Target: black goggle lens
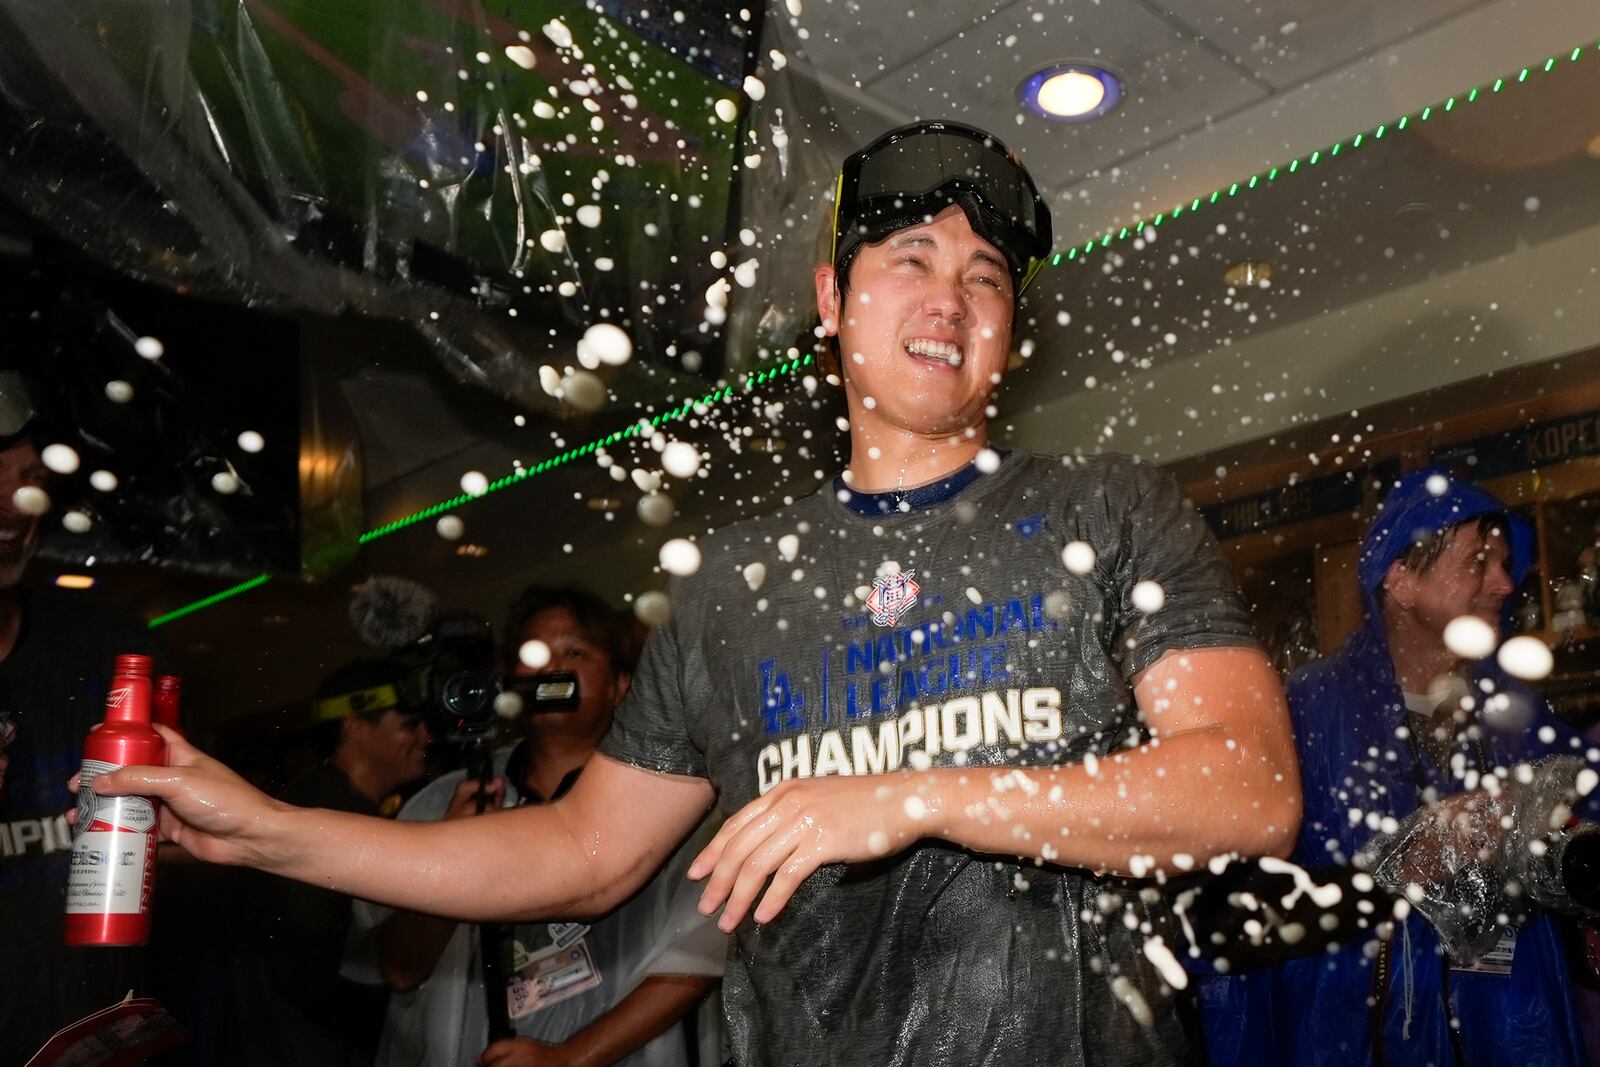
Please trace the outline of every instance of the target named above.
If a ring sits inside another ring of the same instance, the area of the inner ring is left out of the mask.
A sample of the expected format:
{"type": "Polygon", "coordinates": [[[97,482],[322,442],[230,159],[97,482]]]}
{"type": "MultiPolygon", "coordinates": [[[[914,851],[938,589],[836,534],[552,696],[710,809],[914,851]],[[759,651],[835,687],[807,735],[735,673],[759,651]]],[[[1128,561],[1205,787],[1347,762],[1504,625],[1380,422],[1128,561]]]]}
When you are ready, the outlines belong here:
{"type": "Polygon", "coordinates": [[[835,259],[853,234],[870,242],[954,204],[978,211],[979,232],[1005,252],[1019,275],[1029,270],[1031,262],[1048,256],[1051,239],[1049,212],[1028,175],[999,142],[979,131],[953,124],[933,124],[892,132],[848,159],[841,177],[833,250],[835,259]]]}

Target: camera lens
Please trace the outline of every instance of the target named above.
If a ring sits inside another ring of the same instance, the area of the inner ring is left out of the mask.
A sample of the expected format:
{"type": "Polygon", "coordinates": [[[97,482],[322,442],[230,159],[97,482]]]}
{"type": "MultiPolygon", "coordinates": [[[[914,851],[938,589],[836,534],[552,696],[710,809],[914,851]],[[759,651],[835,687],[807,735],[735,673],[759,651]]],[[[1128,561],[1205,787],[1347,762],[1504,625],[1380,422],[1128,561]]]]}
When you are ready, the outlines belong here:
{"type": "Polygon", "coordinates": [[[493,672],[464,670],[451,673],[443,679],[440,688],[440,702],[449,714],[465,721],[486,720],[491,712],[494,699],[499,691],[498,679],[493,672]]]}

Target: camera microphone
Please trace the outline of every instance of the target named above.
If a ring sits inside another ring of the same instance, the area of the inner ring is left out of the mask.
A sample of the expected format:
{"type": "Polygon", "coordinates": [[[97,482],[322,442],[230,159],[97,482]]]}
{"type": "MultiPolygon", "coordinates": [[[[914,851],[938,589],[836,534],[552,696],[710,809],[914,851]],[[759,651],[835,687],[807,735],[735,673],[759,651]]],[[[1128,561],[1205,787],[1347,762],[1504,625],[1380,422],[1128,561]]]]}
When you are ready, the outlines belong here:
{"type": "Polygon", "coordinates": [[[429,634],[437,615],[436,599],[431,591],[415,581],[395,576],[375,576],[357,587],[349,607],[349,617],[354,630],[363,642],[374,649],[390,653],[412,646],[429,634]]]}

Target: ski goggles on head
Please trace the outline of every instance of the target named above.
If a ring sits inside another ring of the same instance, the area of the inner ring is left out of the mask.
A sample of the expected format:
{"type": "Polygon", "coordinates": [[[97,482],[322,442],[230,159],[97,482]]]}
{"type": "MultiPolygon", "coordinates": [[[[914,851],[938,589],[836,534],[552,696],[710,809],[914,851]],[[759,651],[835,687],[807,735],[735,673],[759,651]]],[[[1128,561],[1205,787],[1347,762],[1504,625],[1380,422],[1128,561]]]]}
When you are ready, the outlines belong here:
{"type": "Polygon", "coordinates": [[[836,190],[830,261],[837,267],[847,263],[863,243],[874,243],[900,229],[927,221],[952,204],[962,207],[975,233],[996,247],[1006,258],[1016,294],[1020,296],[1049,255],[1053,235],[1049,210],[1019,158],[991,135],[972,127],[948,121],[921,122],[892,130],[847,158],[840,173],[836,190]]]}

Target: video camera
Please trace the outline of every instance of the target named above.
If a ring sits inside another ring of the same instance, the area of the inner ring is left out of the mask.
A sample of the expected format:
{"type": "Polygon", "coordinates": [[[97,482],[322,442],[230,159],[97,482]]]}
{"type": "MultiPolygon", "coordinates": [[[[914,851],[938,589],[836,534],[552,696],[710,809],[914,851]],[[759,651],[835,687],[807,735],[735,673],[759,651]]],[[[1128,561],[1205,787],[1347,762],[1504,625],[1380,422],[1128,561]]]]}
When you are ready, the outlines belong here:
{"type": "Polygon", "coordinates": [[[425,707],[431,730],[453,743],[470,743],[492,735],[497,718],[511,719],[524,712],[535,714],[576,709],[580,697],[578,676],[571,672],[548,672],[532,675],[503,677],[497,672],[493,635],[486,621],[468,612],[442,612],[435,619],[428,633],[403,654],[419,660],[411,675],[415,706],[425,707]]]}

